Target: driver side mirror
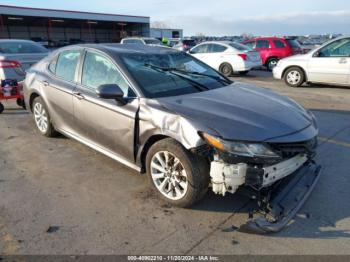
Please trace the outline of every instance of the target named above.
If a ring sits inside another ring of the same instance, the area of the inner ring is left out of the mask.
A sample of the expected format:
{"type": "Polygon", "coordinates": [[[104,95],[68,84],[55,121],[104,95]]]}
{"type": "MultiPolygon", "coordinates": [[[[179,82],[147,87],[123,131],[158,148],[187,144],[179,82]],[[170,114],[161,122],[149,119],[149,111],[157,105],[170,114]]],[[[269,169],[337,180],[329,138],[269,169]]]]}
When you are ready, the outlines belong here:
{"type": "Polygon", "coordinates": [[[126,104],[126,102],[124,98],[124,94],[120,87],[116,84],[103,84],[105,85],[101,85],[97,88],[96,93],[99,98],[106,99],[114,99],[118,102],[122,104],[126,104]]]}

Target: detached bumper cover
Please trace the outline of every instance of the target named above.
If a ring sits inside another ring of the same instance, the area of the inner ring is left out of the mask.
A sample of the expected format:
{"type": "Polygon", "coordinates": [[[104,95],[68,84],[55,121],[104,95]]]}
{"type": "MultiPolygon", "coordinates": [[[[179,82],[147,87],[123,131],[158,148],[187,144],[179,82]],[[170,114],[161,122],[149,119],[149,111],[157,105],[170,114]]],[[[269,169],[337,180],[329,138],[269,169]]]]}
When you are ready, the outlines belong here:
{"type": "Polygon", "coordinates": [[[274,222],[263,216],[250,220],[245,224],[240,227],[239,231],[249,233],[260,234],[273,233],[278,232],[287,225],[292,218],[296,215],[308,198],[319,180],[321,167],[313,163],[308,163],[308,164],[300,168],[285,184],[278,188],[279,192],[275,195],[269,203],[270,209],[269,216],[274,222]]]}

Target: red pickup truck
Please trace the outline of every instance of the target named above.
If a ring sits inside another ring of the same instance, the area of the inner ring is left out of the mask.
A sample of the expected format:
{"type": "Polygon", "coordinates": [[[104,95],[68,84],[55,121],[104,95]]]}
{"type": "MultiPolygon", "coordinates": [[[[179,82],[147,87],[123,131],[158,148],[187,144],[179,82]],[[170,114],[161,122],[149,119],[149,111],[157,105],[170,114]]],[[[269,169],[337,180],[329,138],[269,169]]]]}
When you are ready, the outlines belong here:
{"type": "Polygon", "coordinates": [[[261,56],[263,65],[264,65],[271,71],[277,64],[279,59],[293,55],[298,54],[302,54],[303,50],[298,41],[294,39],[283,38],[273,37],[259,37],[261,38],[256,38],[245,41],[242,43],[259,52],[261,56]]]}

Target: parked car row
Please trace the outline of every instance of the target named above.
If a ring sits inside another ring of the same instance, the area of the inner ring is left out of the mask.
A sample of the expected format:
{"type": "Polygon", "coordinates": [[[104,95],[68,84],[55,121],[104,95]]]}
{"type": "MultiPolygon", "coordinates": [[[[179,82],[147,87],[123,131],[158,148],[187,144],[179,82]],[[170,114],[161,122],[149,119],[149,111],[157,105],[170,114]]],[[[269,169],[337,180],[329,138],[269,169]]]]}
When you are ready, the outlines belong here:
{"type": "Polygon", "coordinates": [[[319,83],[341,85],[350,85],[350,37],[341,37],[330,41],[304,55],[293,56],[280,60],[277,65],[273,70],[273,76],[277,79],[283,79],[287,85],[294,87],[299,87],[304,83],[319,83]]]}

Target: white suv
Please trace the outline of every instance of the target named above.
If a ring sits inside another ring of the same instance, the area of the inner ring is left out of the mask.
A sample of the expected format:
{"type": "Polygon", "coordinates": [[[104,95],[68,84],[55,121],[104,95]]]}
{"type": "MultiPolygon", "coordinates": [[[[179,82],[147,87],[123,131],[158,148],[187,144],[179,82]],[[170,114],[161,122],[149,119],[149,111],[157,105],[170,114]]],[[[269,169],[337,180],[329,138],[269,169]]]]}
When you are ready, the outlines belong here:
{"type": "Polygon", "coordinates": [[[273,76],[277,79],[284,79],[287,85],[294,87],[298,87],[307,82],[341,85],[350,85],[350,37],[341,37],[330,41],[304,55],[297,55],[280,60],[276,67],[273,70],[273,76]]]}

